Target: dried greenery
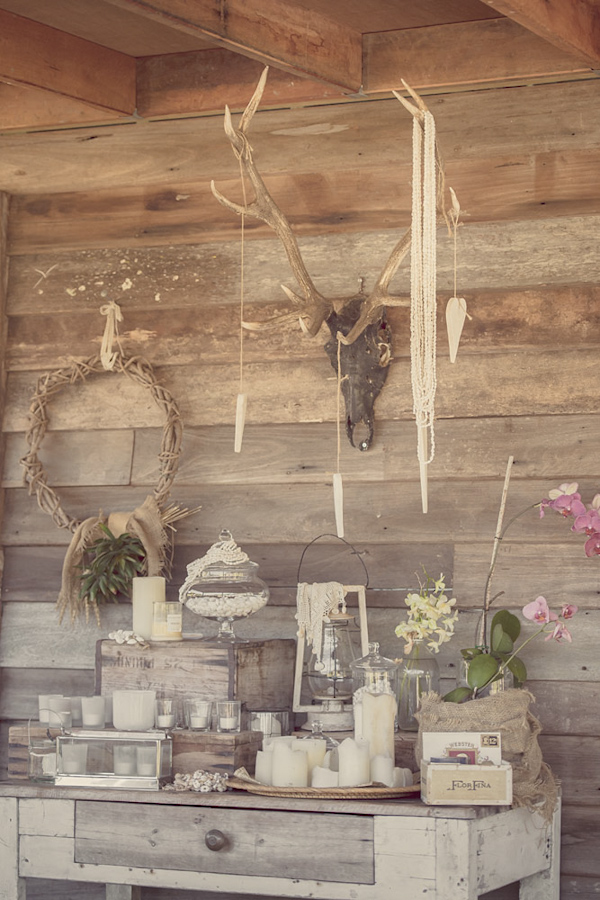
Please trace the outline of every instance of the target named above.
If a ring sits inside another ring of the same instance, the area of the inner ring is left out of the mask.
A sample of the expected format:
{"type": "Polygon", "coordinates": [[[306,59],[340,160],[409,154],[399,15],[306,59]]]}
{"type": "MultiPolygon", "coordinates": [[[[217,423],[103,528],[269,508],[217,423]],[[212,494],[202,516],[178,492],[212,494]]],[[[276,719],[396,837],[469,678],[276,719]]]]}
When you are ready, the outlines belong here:
{"type": "Polygon", "coordinates": [[[105,524],[99,524],[104,536],[97,539],[85,550],[81,567],[79,595],[87,614],[90,607],[96,611],[99,604],[111,602],[118,603],[120,595],[130,597],[133,577],[145,575],[147,562],[145,549],[140,539],[127,531],[116,537],[105,524]]]}

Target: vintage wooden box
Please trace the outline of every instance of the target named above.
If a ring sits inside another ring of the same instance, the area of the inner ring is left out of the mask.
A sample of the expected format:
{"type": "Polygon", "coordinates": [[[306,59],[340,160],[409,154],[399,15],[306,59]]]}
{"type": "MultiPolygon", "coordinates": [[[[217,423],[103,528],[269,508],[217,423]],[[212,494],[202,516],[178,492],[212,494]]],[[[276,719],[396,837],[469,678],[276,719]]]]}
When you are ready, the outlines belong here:
{"type": "Polygon", "coordinates": [[[165,644],[150,644],[146,649],[136,645],[120,645],[108,640],[98,640],[96,663],[96,692],[108,696],[115,690],[156,690],[160,696],[179,698],[186,696],[198,696],[207,699],[238,699],[250,710],[270,710],[291,709],[295,658],[295,639],[274,639],[229,644],[194,640],[187,640],[165,644]]]}
{"type": "Polygon", "coordinates": [[[181,773],[186,774],[202,769],[214,772],[231,774],[239,767],[243,766],[252,774],[254,770],[257,752],[262,746],[262,732],[248,731],[228,734],[215,732],[176,731],[172,732],[173,744],[173,753],[172,768],[173,774],[181,773]]]}
{"type": "Polygon", "coordinates": [[[512,766],[504,761],[501,765],[474,765],[447,763],[431,763],[424,761],[421,764],[421,798],[426,804],[445,805],[472,805],[500,806],[512,804],[512,766]]]}

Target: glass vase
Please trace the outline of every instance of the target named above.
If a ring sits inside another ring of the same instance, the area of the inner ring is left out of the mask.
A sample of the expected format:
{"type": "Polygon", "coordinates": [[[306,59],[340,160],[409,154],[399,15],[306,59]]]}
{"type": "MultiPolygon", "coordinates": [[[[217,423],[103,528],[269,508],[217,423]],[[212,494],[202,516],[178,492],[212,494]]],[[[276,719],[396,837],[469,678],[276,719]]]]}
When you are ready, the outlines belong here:
{"type": "Polygon", "coordinates": [[[437,661],[432,653],[423,641],[415,641],[410,652],[406,654],[399,665],[398,678],[398,723],[400,731],[418,731],[418,722],[415,716],[419,709],[422,695],[432,691],[439,692],[439,667],[437,661]]]}

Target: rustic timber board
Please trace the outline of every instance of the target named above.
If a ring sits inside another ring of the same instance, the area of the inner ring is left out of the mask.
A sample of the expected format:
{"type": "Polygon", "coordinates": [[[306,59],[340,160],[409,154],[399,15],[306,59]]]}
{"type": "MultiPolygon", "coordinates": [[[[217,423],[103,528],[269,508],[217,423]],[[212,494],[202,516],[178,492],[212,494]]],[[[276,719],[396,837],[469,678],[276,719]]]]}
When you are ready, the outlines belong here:
{"type": "MultiPolygon", "coordinates": [[[[480,353],[494,348],[510,349],[543,346],[561,348],[560,331],[568,327],[573,342],[582,347],[595,347],[600,340],[599,287],[591,284],[561,286],[551,285],[519,290],[461,290],[471,317],[461,335],[460,360],[465,361],[471,353],[480,353]]],[[[231,307],[203,302],[202,307],[204,329],[198,331],[198,308],[178,307],[172,299],[161,296],[160,306],[140,309],[123,304],[126,325],[121,326],[120,342],[125,354],[151,357],[154,366],[195,365],[200,358],[213,364],[233,364],[238,362],[240,342],[231,340],[231,307]]],[[[97,296],[90,294],[86,310],[68,315],[69,329],[66,333],[64,319],[53,312],[9,316],[10,342],[7,367],[10,371],[55,368],[71,357],[86,360],[93,345],[100,340],[102,323],[98,316],[97,296]]],[[[281,325],[276,329],[277,341],[271,329],[244,335],[244,355],[247,362],[284,360],[291,356],[297,359],[320,359],[330,334],[325,326],[315,340],[304,337],[296,320],[281,325]]],[[[406,359],[410,353],[408,338],[410,313],[407,306],[387,309],[387,318],[394,340],[394,360],[406,359]]],[[[260,304],[245,314],[254,321],[265,322],[286,310],[283,299],[269,304],[260,304]]],[[[445,308],[451,292],[439,292],[437,329],[443,334],[445,327],[445,308]]],[[[446,343],[440,339],[439,356],[448,355],[446,343]]],[[[286,269],[282,267],[278,273],[284,278],[286,269]]]]}

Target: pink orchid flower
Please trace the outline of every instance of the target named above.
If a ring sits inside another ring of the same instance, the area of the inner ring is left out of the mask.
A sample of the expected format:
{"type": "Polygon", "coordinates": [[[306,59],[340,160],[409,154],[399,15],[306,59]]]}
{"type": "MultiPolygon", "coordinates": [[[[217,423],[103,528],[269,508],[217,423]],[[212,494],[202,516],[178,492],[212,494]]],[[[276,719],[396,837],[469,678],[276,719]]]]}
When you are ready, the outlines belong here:
{"type": "Polygon", "coordinates": [[[560,643],[564,641],[572,642],[572,637],[568,629],[561,622],[557,622],[554,628],[552,633],[548,635],[545,639],[547,641],[552,640],[552,639],[560,643]]]}
{"type": "Polygon", "coordinates": [[[578,606],[573,604],[563,604],[560,615],[564,619],[570,619],[575,615],[578,610],[578,606]]]}
{"type": "Polygon", "coordinates": [[[595,532],[585,543],[584,548],[586,556],[591,557],[596,555],[600,555],[600,532],[595,532]]]}
{"type": "Polygon", "coordinates": [[[533,601],[525,606],[522,611],[524,617],[532,621],[540,623],[547,623],[558,619],[557,615],[549,610],[547,601],[543,596],[539,596],[533,601]]]}
{"type": "Polygon", "coordinates": [[[571,530],[578,533],[584,533],[591,535],[600,531],[600,512],[594,508],[590,508],[585,514],[576,516],[574,523],[571,530]]]}

